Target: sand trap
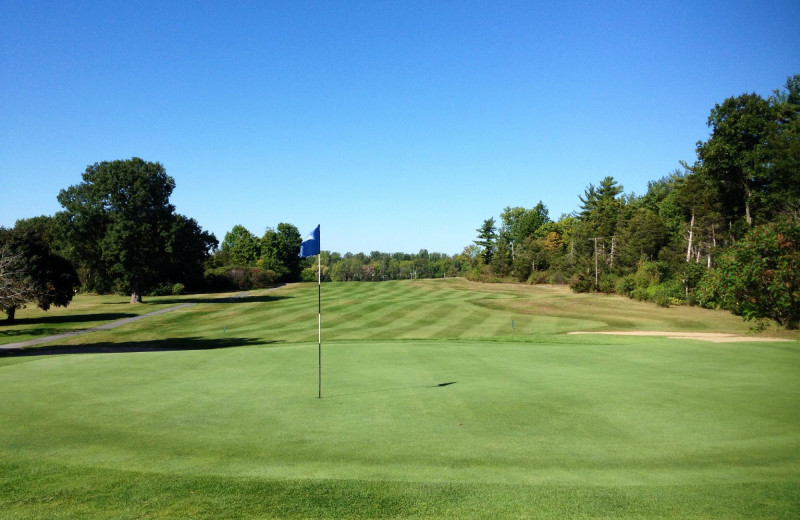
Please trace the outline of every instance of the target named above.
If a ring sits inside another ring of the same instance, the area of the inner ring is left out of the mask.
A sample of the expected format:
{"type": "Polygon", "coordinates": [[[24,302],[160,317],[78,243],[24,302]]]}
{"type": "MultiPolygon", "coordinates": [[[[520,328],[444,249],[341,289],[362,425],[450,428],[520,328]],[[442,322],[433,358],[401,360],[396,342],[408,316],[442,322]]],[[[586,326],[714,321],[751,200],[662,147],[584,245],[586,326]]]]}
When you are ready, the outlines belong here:
{"type": "Polygon", "coordinates": [[[575,332],[570,332],[567,334],[595,334],[614,335],[637,336],[658,336],[667,337],[673,339],[689,339],[707,341],[718,343],[733,342],[780,342],[793,341],[788,339],[772,338],[752,336],[744,336],[735,334],[723,333],[678,332],[654,331],[628,331],[606,332],[590,332],[579,331],[575,332]]]}

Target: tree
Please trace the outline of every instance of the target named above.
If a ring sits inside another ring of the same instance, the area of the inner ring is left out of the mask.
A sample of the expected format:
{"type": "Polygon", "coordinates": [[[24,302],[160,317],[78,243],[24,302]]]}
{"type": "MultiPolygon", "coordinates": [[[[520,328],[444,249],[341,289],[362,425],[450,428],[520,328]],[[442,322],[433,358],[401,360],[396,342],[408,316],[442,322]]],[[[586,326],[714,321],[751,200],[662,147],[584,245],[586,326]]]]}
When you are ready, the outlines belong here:
{"type": "Polygon", "coordinates": [[[24,265],[23,255],[13,250],[6,244],[0,244],[0,311],[5,312],[9,321],[13,321],[15,309],[36,298],[35,289],[29,280],[24,265]]]}
{"type": "Polygon", "coordinates": [[[590,224],[595,234],[610,239],[615,233],[618,220],[623,204],[623,200],[620,196],[624,187],[620,185],[610,176],[606,176],[597,188],[592,184],[586,189],[583,196],[579,196],[581,206],[580,219],[590,224]]]}
{"type": "Polygon", "coordinates": [[[722,104],[717,104],[708,119],[708,126],[713,129],[708,141],[697,143],[697,155],[700,162],[698,171],[716,183],[730,219],[744,218],[747,226],[766,222],[783,209],[787,193],[799,193],[800,174],[797,169],[797,157],[786,167],[787,152],[796,146],[797,135],[791,108],[784,111],[788,119],[783,125],[779,124],[779,112],[776,105],[756,94],[752,93],[726,99],[722,104]],[[776,160],[782,167],[776,170],[775,165],[776,160]],[[793,180],[793,185],[786,183],[793,180]]]}
{"type": "Polygon", "coordinates": [[[298,254],[302,240],[301,234],[294,225],[286,223],[279,223],[276,230],[268,228],[261,240],[261,267],[273,270],[281,281],[296,281],[300,279],[300,274],[303,268],[301,260],[298,254]]]}
{"type": "Polygon", "coordinates": [[[800,322],[800,217],[784,215],[775,222],[755,227],[720,257],[717,267],[707,272],[700,284],[699,297],[701,304],[708,306],[716,306],[730,310],[747,320],[755,318],[771,318],[790,329],[797,329],[800,322]]]}
{"type": "Polygon", "coordinates": [[[481,255],[485,264],[489,264],[494,256],[495,246],[497,237],[494,218],[492,218],[485,220],[482,226],[476,230],[478,233],[478,238],[475,242],[481,249],[481,255]]]}
{"type": "Polygon", "coordinates": [[[522,244],[526,238],[536,233],[541,226],[549,221],[548,211],[545,205],[540,201],[533,209],[527,209],[520,207],[506,207],[501,214],[501,219],[502,223],[500,228],[499,235],[500,240],[512,247],[512,256],[514,256],[514,248],[522,244]]]}
{"type": "Polygon", "coordinates": [[[626,221],[620,230],[620,256],[623,263],[629,266],[635,266],[640,259],[655,260],[667,240],[667,231],[658,213],[646,208],[639,208],[633,212],[632,217],[626,221]]]}
{"type": "Polygon", "coordinates": [[[184,283],[190,290],[199,290],[204,284],[204,261],[210,252],[218,247],[219,242],[213,234],[202,229],[196,220],[177,213],[173,220],[167,243],[167,251],[169,258],[168,276],[169,280],[184,283]]]}
{"type": "MultiPolygon", "coordinates": [[[[174,259],[170,246],[177,244],[173,233],[178,230],[202,233],[198,227],[186,221],[177,224],[173,205],[168,201],[176,184],[160,163],[135,158],[98,163],[88,166],[82,176],[83,182],[60,191],[57,199],[66,210],[55,215],[70,244],[70,255],[82,269],[88,288],[104,292],[110,290],[124,291],[131,295],[131,303],[140,303],[144,292],[160,283],[182,281],[168,279],[174,259]]],[[[210,247],[212,234],[199,239],[210,247]]],[[[184,253],[195,248],[183,248],[184,253]]]]}
{"type": "Polygon", "coordinates": [[[767,205],[775,211],[784,211],[792,204],[800,204],[800,74],[787,78],[784,92],[778,91],[770,98],[770,102],[775,107],[776,115],[776,129],[770,150],[770,166],[772,180],[770,190],[765,196],[767,205]]]}
{"type": "Polygon", "coordinates": [[[239,225],[234,225],[232,229],[224,237],[221,248],[223,253],[228,255],[230,264],[242,267],[254,265],[258,259],[261,253],[261,240],[243,226],[239,225]]]}
{"type": "Polygon", "coordinates": [[[718,199],[719,195],[710,179],[692,168],[689,174],[676,180],[675,200],[684,211],[687,244],[685,259],[687,263],[692,260],[699,261],[700,256],[705,253],[710,264],[711,255],[716,247],[718,231],[724,222],[722,218],[722,206],[718,199]]]}
{"type": "Polygon", "coordinates": [[[67,306],[72,299],[79,282],[77,274],[68,260],[52,252],[42,236],[29,229],[20,229],[8,230],[0,227],[0,311],[6,312],[8,321],[14,321],[16,309],[25,307],[26,303],[33,302],[40,308],[46,311],[52,306],[67,306]]]}

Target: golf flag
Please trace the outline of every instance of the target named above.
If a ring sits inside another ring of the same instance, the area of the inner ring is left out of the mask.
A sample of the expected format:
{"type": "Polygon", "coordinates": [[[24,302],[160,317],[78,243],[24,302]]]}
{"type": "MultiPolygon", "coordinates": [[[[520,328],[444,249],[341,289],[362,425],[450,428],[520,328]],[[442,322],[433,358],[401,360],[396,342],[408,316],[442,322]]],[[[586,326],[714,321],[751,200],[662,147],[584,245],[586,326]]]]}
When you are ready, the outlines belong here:
{"type": "MultiPolygon", "coordinates": [[[[317,258],[318,270],[318,398],[321,399],[322,379],[321,335],[321,257],[317,258]]],[[[320,224],[314,230],[301,244],[299,256],[303,258],[320,255],[321,251],[320,244],[320,224]]]]}
{"type": "Polygon", "coordinates": [[[301,244],[299,256],[303,258],[313,256],[320,254],[320,224],[315,229],[301,244]]]}

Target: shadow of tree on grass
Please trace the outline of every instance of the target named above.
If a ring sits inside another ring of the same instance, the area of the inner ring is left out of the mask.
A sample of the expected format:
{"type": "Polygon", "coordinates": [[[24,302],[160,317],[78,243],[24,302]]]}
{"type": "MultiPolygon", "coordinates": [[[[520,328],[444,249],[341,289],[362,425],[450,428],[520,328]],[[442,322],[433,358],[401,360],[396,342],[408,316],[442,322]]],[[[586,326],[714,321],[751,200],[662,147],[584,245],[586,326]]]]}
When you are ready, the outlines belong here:
{"type": "MultiPolygon", "coordinates": [[[[0,334],[8,333],[10,335],[16,332],[8,327],[13,327],[34,324],[44,325],[49,324],[54,324],[90,322],[100,322],[113,321],[137,316],[139,314],[133,313],[94,313],[90,314],[74,314],[44,316],[32,318],[17,318],[12,322],[7,322],[4,320],[0,320],[0,334]]],[[[18,333],[27,333],[27,331],[15,331],[18,333]]]]}
{"type": "Polygon", "coordinates": [[[103,354],[153,352],[186,351],[220,349],[271,344],[276,342],[257,339],[231,337],[216,339],[193,337],[185,337],[183,338],[169,338],[150,340],[119,342],[104,342],[76,345],[33,347],[0,352],[0,356],[45,356],[75,354],[103,354]]]}
{"type": "MultiPolygon", "coordinates": [[[[260,295],[250,296],[247,295],[243,296],[218,297],[210,296],[194,296],[169,298],[159,297],[152,297],[152,299],[145,298],[143,305],[177,305],[190,303],[266,303],[292,298],[290,296],[260,295]]],[[[105,304],[107,305],[132,305],[126,301],[119,302],[111,302],[105,304]]]]}

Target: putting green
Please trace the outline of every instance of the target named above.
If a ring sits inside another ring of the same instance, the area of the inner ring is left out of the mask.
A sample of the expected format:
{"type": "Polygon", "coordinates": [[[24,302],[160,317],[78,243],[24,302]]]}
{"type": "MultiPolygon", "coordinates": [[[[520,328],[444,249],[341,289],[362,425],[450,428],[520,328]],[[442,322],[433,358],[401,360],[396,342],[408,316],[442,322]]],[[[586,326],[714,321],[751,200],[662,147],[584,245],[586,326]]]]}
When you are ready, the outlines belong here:
{"type": "Polygon", "coordinates": [[[800,413],[795,350],[736,345],[724,347],[650,339],[647,344],[628,340],[605,345],[454,342],[390,342],[334,343],[324,349],[323,399],[317,399],[316,345],[154,353],[48,356],[2,369],[4,396],[0,409],[5,424],[0,439],[6,451],[56,462],[106,468],[228,476],[466,482],[663,484],[689,481],[746,482],[790,476],[800,463],[800,413]]]}
{"type": "Polygon", "coordinates": [[[118,329],[70,339],[74,347],[29,351],[30,355],[0,358],[0,518],[102,517],[201,518],[653,518],[792,518],[800,509],[800,347],[796,341],[715,343],[653,336],[567,335],[562,332],[592,323],[558,309],[596,307],[592,322],[619,324],[647,312],[675,330],[693,318],[620,299],[574,299],[568,294],[531,292],[526,288],[469,292],[460,282],[440,285],[448,294],[437,293],[435,285],[387,284],[384,308],[396,311],[395,318],[380,313],[382,288],[378,284],[328,289],[352,300],[351,307],[329,304],[329,339],[323,343],[323,399],[317,399],[317,343],[297,340],[299,323],[316,317],[305,309],[315,300],[315,287],[297,286],[275,296],[232,304],[204,303],[118,329]],[[472,313],[469,337],[446,337],[448,326],[466,312],[472,313]],[[235,324],[223,336],[217,328],[222,315],[235,324]],[[430,293],[415,306],[406,297],[420,290],[430,293]],[[410,339],[369,339],[382,335],[399,336],[402,329],[410,339]]]}

